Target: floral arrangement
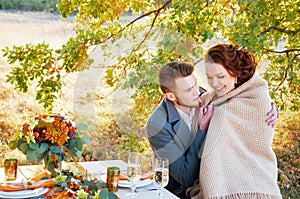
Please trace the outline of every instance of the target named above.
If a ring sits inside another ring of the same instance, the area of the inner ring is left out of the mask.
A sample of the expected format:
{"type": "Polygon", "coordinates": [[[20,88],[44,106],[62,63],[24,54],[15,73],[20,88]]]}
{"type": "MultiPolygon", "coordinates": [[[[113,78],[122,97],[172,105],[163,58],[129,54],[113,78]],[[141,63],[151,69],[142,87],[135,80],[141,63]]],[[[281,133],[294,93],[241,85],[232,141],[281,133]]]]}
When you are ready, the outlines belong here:
{"type": "Polygon", "coordinates": [[[50,171],[53,177],[57,175],[55,168],[61,168],[61,162],[64,158],[64,153],[69,154],[71,158],[75,161],[81,157],[83,144],[89,144],[89,138],[85,136],[80,137],[77,131],[80,130],[86,130],[87,126],[84,124],[79,124],[77,127],[73,126],[72,122],[67,119],[67,117],[59,115],[42,115],[44,116],[35,117],[31,123],[27,123],[23,124],[22,130],[14,135],[9,144],[10,149],[14,149],[19,148],[29,161],[35,161],[39,162],[43,160],[48,171],[50,171]]]}
{"type": "Polygon", "coordinates": [[[56,186],[58,186],[62,187],[63,191],[67,191],[68,195],[69,198],[86,199],[99,199],[103,198],[110,199],[118,199],[118,197],[113,193],[108,191],[104,182],[100,181],[96,178],[91,177],[88,173],[84,174],[79,173],[77,168],[70,165],[67,169],[62,171],[61,175],[57,176],[54,180],[56,186]]]}

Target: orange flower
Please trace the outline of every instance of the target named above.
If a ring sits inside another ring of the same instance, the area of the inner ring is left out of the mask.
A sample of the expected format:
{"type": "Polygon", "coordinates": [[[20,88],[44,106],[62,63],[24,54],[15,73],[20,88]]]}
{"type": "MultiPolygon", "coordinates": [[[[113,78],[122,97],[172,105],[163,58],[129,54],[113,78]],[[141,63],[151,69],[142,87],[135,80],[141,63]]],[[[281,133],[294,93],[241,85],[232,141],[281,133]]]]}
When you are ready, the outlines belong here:
{"type": "Polygon", "coordinates": [[[45,133],[45,138],[46,140],[50,140],[52,144],[56,144],[60,146],[62,146],[68,139],[68,135],[67,133],[68,129],[66,125],[66,122],[62,122],[61,118],[54,118],[54,120],[56,121],[52,122],[51,126],[47,127],[47,131],[45,133]]]}

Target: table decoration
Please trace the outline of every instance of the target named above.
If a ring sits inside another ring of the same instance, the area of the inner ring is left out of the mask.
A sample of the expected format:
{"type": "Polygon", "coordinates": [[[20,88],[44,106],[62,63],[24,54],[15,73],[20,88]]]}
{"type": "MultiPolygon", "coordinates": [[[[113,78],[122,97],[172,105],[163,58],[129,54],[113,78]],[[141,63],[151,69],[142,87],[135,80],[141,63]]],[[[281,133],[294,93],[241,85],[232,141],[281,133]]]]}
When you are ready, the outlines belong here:
{"type": "Polygon", "coordinates": [[[59,115],[43,115],[41,116],[35,117],[33,121],[24,123],[22,127],[22,130],[14,135],[9,144],[10,149],[14,149],[18,148],[22,153],[26,155],[26,158],[30,161],[44,162],[45,167],[51,174],[54,177],[58,175],[61,168],[61,163],[65,157],[64,153],[66,153],[75,161],[81,157],[83,144],[89,144],[89,139],[85,136],[80,136],[77,131],[84,130],[88,129],[86,125],[81,123],[76,128],[67,117],[59,115]]]}
{"type": "Polygon", "coordinates": [[[118,196],[113,193],[114,192],[109,192],[108,188],[106,188],[106,183],[96,178],[91,176],[88,172],[83,173],[79,172],[77,168],[71,165],[66,169],[62,171],[60,175],[54,178],[55,185],[61,187],[62,191],[66,192],[68,197],[70,198],[85,199],[118,199],[118,196]]]}

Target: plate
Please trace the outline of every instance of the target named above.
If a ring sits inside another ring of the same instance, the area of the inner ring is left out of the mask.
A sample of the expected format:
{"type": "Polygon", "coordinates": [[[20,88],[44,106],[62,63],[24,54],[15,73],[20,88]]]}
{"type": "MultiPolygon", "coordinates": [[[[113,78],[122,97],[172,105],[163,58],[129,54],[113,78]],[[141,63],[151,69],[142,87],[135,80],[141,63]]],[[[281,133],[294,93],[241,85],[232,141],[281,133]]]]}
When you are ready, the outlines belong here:
{"type": "MultiPolygon", "coordinates": [[[[136,187],[141,187],[149,185],[153,182],[153,179],[147,179],[143,180],[140,180],[136,181],[136,187]]],[[[131,185],[129,181],[127,180],[119,180],[119,182],[118,186],[121,187],[129,188],[131,185]]],[[[106,174],[102,175],[100,179],[104,182],[106,182],[106,174]]]]}
{"type": "Polygon", "coordinates": [[[16,191],[8,192],[0,191],[0,198],[14,199],[27,198],[39,196],[47,192],[48,190],[48,188],[35,188],[37,189],[27,190],[16,191]]]}
{"type": "Polygon", "coordinates": [[[22,190],[18,191],[14,191],[10,192],[0,191],[0,195],[6,196],[19,195],[17,196],[21,197],[34,194],[38,193],[42,188],[36,188],[38,189],[22,190]]]}

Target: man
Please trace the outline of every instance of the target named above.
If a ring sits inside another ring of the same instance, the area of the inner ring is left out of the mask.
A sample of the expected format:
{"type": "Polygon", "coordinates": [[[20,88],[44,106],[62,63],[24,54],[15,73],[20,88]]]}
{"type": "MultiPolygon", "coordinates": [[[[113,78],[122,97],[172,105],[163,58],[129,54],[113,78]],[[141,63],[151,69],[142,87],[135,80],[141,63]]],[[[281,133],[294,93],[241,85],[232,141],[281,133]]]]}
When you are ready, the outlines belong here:
{"type": "MultiPolygon", "coordinates": [[[[195,76],[193,75],[194,67],[191,63],[183,62],[171,62],[162,67],[159,71],[158,76],[160,87],[165,97],[158,107],[154,110],[147,123],[146,130],[150,145],[156,157],[169,158],[169,182],[166,188],[167,189],[182,199],[188,199],[186,192],[187,188],[193,185],[198,178],[199,174],[200,158],[199,154],[206,134],[213,111],[213,107],[210,105],[206,107],[199,107],[199,99],[200,93],[195,76]]],[[[269,117],[266,122],[271,126],[275,126],[277,119],[277,112],[273,106],[269,117]]]]}

